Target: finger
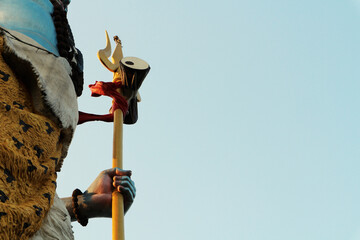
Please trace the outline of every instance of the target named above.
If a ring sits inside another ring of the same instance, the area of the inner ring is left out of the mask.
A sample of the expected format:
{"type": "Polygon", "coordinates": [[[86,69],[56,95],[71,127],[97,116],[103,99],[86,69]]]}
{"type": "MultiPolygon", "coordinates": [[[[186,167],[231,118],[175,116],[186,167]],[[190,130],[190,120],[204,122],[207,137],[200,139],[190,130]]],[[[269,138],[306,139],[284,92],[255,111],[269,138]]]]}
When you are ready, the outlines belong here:
{"type": "Polygon", "coordinates": [[[130,170],[125,170],[118,168],[110,168],[112,169],[108,169],[104,171],[103,172],[108,175],[112,178],[115,176],[127,176],[131,177],[132,173],[130,170]]]}
{"type": "Polygon", "coordinates": [[[126,176],[116,176],[112,179],[114,180],[113,185],[114,187],[118,187],[120,185],[124,187],[129,187],[131,191],[135,194],[136,194],[136,189],[134,181],[132,181],[130,177],[126,176]]]}
{"type": "Polygon", "coordinates": [[[116,168],[116,175],[119,176],[126,176],[131,177],[132,173],[132,171],[130,170],[125,170],[118,168],[116,168]]]}
{"type": "Polygon", "coordinates": [[[113,178],[114,182],[116,181],[117,183],[117,181],[121,182],[119,181],[129,182],[129,185],[130,183],[133,187],[134,189],[135,187],[135,183],[130,177],[126,176],[114,176],[113,178]]]}
{"type": "Polygon", "coordinates": [[[129,188],[121,186],[118,186],[117,190],[123,195],[124,199],[128,202],[133,202],[135,197],[135,196],[131,190],[129,188]]]}

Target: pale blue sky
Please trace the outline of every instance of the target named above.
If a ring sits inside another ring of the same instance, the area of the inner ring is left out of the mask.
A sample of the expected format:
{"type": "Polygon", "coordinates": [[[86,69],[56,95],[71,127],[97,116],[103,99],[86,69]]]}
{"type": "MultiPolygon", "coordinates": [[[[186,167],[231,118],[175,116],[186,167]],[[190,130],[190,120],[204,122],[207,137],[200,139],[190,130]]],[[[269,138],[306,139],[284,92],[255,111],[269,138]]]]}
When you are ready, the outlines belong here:
{"type": "MultiPolygon", "coordinates": [[[[359,93],[360,33],[358,29],[360,21],[360,2],[353,0],[272,1],[260,0],[188,1],[145,1],[141,0],[121,1],[109,0],[88,2],[73,0],[69,8],[69,16],[78,47],[84,53],[86,86],[98,80],[111,81],[112,75],[97,61],[96,52],[105,45],[105,28],[111,35],[119,35],[123,42],[124,56],[135,56],[145,59],[152,68],[140,91],[143,99],[139,106],[139,120],[137,124],[124,127],[124,166],[132,170],[138,191],[136,201],[126,217],[126,239],[187,240],[360,240],[360,132],[359,93]]],[[[100,171],[111,166],[112,125],[107,123],[89,123],[78,127],[69,155],[59,176],[59,194],[68,197],[76,186],[84,191],[100,171]]],[[[79,239],[111,239],[111,219],[91,220],[86,229],[74,222],[75,236],[79,239]]],[[[86,88],[78,103],[82,111],[106,113],[112,103],[108,98],[92,98],[86,88]]]]}

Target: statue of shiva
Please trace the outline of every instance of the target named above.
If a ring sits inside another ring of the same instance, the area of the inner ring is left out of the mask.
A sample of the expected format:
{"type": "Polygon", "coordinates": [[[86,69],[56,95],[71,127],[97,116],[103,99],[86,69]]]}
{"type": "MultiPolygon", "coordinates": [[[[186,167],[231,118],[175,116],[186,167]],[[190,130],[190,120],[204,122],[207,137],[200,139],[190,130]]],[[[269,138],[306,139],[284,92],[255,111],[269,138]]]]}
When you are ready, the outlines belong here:
{"type": "MultiPolygon", "coordinates": [[[[70,221],[76,221],[85,226],[89,218],[98,217],[111,217],[111,194],[115,190],[123,194],[125,212],[129,209],[135,197],[136,189],[131,177],[131,171],[114,168],[102,171],[95,180],[84,193],[76,189],[71,197],[59,198],[56,193],[57,182],[56,177],[66,157],[78,120],[78,111],[77,98],[81,95],[83,87],[83,62],[81,52],[76,48],[72,33],[67,20],[67,11],[70,0],[0,0],[0,89],[1,93],[0,98],[0,148],[0,239],[30,239],[34,240],[57,239],[74,239],[70,221]]],[[[81,173],[86,175],[86,169],[81,173]]]]}

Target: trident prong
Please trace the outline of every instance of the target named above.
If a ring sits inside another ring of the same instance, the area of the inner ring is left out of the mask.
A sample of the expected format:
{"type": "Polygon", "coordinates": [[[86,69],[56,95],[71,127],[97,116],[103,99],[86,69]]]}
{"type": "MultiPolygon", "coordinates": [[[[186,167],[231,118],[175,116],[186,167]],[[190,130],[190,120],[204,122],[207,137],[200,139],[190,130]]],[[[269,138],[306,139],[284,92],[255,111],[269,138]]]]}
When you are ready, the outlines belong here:
{"type": "Polygon", "coordinates": [[[105,48],[98,51],[97,55],[103,65],[110,71],[115,73],[115,72],[119,73],[120,71],[120,61],[123,57],[121,41],[116,41],[116,46],[111,58],[112,60],[113,61],[108,60],[111,55],[111,46],[109,36],[107,31],[105,31],[106,35],[106,46],[105,48]]]}

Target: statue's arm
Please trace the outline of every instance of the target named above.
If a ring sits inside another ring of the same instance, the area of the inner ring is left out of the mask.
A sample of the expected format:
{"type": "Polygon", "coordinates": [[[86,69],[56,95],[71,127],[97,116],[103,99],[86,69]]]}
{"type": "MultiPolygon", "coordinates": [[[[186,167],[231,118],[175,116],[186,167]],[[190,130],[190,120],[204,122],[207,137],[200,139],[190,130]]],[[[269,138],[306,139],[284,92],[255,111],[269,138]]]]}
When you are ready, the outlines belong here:
{"type": "MultiPolygon", "coordinates": [[[[105,217],[111,218],[112,198],[112,193],[114,189],[123,194],[124,200],[124,208],[125,214],[132,204],[134,200],[136,193],[135,183],[131,179],[131,171],[127,171],[117,168],[113,168],[101,172],[95,180],[83,194],[78,196],[79,214],[80,215],[86,218],[105,217]]],[[[72,222],[77,220],[74,214],[72,197],[68,197],[66,198],[62,198],[71,217],[72,222]]]]}
{"type": "MultiPolygon", "coordinates": [[[[111,217],[111,203],[110,206],[106,206],[100,203],[102,201],[101,196],[92,196],[90,201],[88,200],[87,199],[86,195],[80,195],[82,196],[78,196],[78,200],[80,215],[86,218],[105,217],[111,217]],[[107,210],[110,208],[110,211],[107,210]]],[[[72,197],[68,197],[66,198],[62,198],[63,202],[64,202],[67,209],[71,218],[71,221],[76,221],[76,218],[73,209],[72,197]]]]}

